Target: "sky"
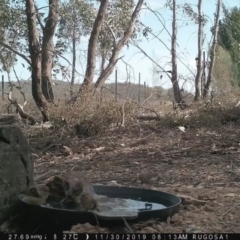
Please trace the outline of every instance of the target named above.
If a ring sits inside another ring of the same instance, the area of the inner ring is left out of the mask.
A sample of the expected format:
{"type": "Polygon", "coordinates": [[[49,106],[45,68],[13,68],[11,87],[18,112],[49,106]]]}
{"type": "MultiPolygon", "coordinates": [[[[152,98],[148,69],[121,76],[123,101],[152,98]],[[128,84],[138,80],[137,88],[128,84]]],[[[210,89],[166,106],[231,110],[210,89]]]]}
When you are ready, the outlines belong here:
{"type": "MultiPolygon", "coordinates": [[[[198,51],[197,44],[197,36],[198,26],[191,21],[183,12],[180,7],[177,12],[177,23],[178,27],[177,40],[178,45],[177,49],[178,63],[178,69],[179,79],[185,79],[180,81],[180,87],[182,86],[189,91],[193,91],[194,87],[194,75],[196,72],[196,64],[195,60],[198,51]]],[[[124,61],[119,60],[116,66],[118,74],[118,82],[130,81],[138,84],[139,76],[142,85],[145,81],[148,86],[161,86],[165,88],[170,88],[171,84],[170,79],[164,74],[155,74],[156,67],[139,49],[134,46],[130,45],[129,48],[125,47],[121,51],[120,56],[124,61]],[[126,68],[126,63],[128,64],[127,69],[126,68]],[[162,79],[160,79],[160,75],[162,75],[162,79]]],[[[144,6],[140,13],[140,20],[147,26],[151,27],[153,33],[159,37],[164,43],[164,44],[150,34],[148,39],[142,37],[142,41],[137,45],[142,49],[163,68],[166,70],[171,70],[171,55],[166,46],[170,49],[171,41],[170,37],[161,24],[155,15],[148,10],[144,6]]],[[[211,36],[210,28],[213,26],[214,16],[217,0],[203,0],[203,12],[208,19],[209,20],[204,29],[205,38],[203,50],[207,51],[211,36]]],[[[149,7],[153,10],[157,11],[161,14],[167,30],[171,33],[172,13],[168,8],[164,7],[165,0],[146,0],[149,7]]],[[[84,37],[81,42],[77,64],[77,77],[76,82],[82,82],[86,66],[86,53],[89,37],[84,37]]],[[[19,78],[26,80],[30,78],[30,72],[23,68],[22,63],[26,64],[23,59],[18,58],[19,60],[15,68],[19,78]]],[[[190,0],[186,1],[182,0],[177,0],[177,5],[182,5],[187,2],[190,3],[194,11],[197,12],[197,0],[190,0]]],[[[239,0],[223,0],[223,2],[228,8],[236,6],[240,7],[239,0]]],[[[107,83],[114,82],[115,80],[114,71],[107,81],[107,83]]],[[[40,7],[46,5],[46,0],[37,0],[40,7]]],[[[71,52],[64,54],[65,57],[71,61],[71,52]]],[[[11,74],[12,80],[16,79],[13,73],[11,74]]],[[[98,71],[96,71],[95,80],[98,76],[98,71]]],[[[69,68],[71,70],[67,63],[65,63],[69,68]]]]}

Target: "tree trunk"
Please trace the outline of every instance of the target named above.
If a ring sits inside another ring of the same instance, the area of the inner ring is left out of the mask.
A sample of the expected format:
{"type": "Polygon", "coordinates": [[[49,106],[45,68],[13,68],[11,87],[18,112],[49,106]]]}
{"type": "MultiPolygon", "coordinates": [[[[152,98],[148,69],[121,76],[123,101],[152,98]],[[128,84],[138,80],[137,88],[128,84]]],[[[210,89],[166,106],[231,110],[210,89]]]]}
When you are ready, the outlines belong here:
{"type": "Polygon", "coordinates": [[[104,69],[105,65],[105,55],[103,52],[101,55],[101,62],[100,71],[101,73],[104,69]]]}
{"type": "Polygon", "coordinates": [[[197,74],[195,80],[195,96],[194,100],[197,101],[199,100],[200,94],[200,85],[202,73],[202,46],[203,40],[202,42],[203,34],[203,24],[202,7],[202,0],[198,0],[198,25],[199,23],[198,32],[198,59],[197,70],[197,74]]]}
{"type": "Polygon", "coordinates": [[[43,34],[42,53],[42,91],[44,96],[48,102],[53,102],[54,100],[54,96],[51,83],[52,79],[52,68],[53,56],[54,46],[53,39],[58,19],[59,0],[49,0],[49,13],[47,19],[46,24],[43,30],[43,34]]]}
{"type": "Polygon", "coordinates": [[[75,80],[75,76],[76,62],[76,38],[75,31],[76,27],[76,23],[74,20],[73,30],[72,43],[73,51],[72,49],[73,54],[72,59],[72,73],[70,87],[70,97],[72,100],[73,96],[73,88],[75,80]]]}
{"type": "Polygon", "coordinates": [[[115,48],[113,51],[112,55],[107,66],[101,73],[99,77],[96,82],[95,86],[97,89],[101,88],[104,83],[111,74],[113,71],[116,64],[118,60],[119,52],[120,54],[120,49],[115,48]]]}
{"type": "Polygon", "coordinates": [[[177,104],[179,106],[182,108],[184,108],[186,104],[185,103],[182,98],[179,86],[177,74],[177,66],[176,49],[177,35],[176,16],[176,2],[177,1],[173,0],[173,13],[172,32],[172,42],[171,46],[172,62],[172,77],[171,79],[173,86],[174,97],[177,104]]]}
{"type": "Polygon", "coordinates": [[[101,73],[99,77],[96,82],[95,86],[96,88],[100,88],[104,83],[110,75],[111,75],[118,60],[118,57],[121,50],[130,38],[132,35],[134,31],[135,25],[136,22],[140,11],[143,4],[144,0],[138,0],[138,2],[135,8],[133,13],[129,24],[129,28],[125,31],[123,38],[117,42],[112,53],[112,55],[107,66],[101,73]]]}
{"type": "Polygon", "coordinates": [[[43,120],[44,122],[49,121],[49,119],[47,110],[47,104],[42,93],[41,86],[41,75],[42,77],[41,68],[41,51],[39,41],[39,37],[36,22],[36,12],[33,0],[26,0],[26,10],[28,27],[29,49],[30,54],[31,58],[32,68],[32,75],[31,73],[32,81],[32,94],[35,101],[37,105],[43,116],[43,120]]]}
{"type": "MultiPolygon", "coordinates": [[[[105,67],[105,58],[106,60],[105,55],[103,50],[103,53],[101,55],[101,61],[100,72],[104,72],[103,71],[105,67]]],[[[103,95],[102,97],[103,91],[103,86],[101,86],[100,91],[100,102],[102,102],[102,99],[103,95]]]]}
{"type": "Polygon", "coordinates": [[[210,63],[208,75],[207,81],[205,87],[204,85],[204,90],[203,97],[206,98],[208,94],[209,90],[212,80],[212,74],[214,66],[215,60],[215,55],[218,38],[219,22],[220,11],[222,3],[222,0],[218,0],[217,3],[216,17],[215,19],[214,34],[213,39],[212,46],[210,50],[210,63]]]}
{"type": "Polygon", "coordinates": [[[202,69],[201,85],[201,91],[202,95],[201,95],[203,98],[204,88],[204,87],[206,83],[206,64],[207,66],[206,60],[205,51],[203,51],[203,56],[202,67],[203,71],[202,69]]]}
{"type": "Polygon", "coordinates": [[[106,13],[109,0],[102,0],[99,9],[98,14],[94,23],[92,31],[90,36],[88,48],[87,63],[86,71],[84,80],[78,92],[79,96],[82,92],[90,90],[89,89],[93,81],[96,65],[96,54],[98,38],[103,24],[106,13]]]}

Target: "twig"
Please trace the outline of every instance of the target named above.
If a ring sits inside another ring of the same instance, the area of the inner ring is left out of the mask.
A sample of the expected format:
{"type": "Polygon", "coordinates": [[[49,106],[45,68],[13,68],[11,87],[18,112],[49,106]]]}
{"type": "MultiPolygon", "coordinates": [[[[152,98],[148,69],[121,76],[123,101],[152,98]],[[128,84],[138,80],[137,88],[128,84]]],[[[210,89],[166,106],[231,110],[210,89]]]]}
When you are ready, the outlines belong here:
{"type": "Polygon", "coordinates": [[[41,20],[41,16],[40,15],[37,7],[35,3],[36,14],[37,12],[36,16],[37,16],[38,23],[40,24],[42,31],[44,31],[44,26],[41,20]]]}
{"type": "Polygon", "coordinates": [[[94,213],[93,213],[97,223],[98,227],[99,233],[101,233],[101,231],[98,219],[96,214],[94,213]]]}
{"type": "Polygon", "coordinates": [[[122,218],[127,229],[130,233],[133,233],[133,231],[129,224],[128,223],[125,219],[126,218],[122,218]]]}
{"type": "Polygon", "coordinates": [[[41,224],[31,233],[34,234],[42,225],[41,224]]]}
{"type": "Polygon", "coordinates": [[[166,73],[166,74],[171,81],[171,77],[168,73],[168,71],[167,71],[162,67],[148,55],[143,49],[139,46],[138,45],[135,41],[132,40],[133,43],[131,44],[140,50],[143,54],[155,64],[165,73],[166,73]]]}
{"type": "Polygon", "coordinates": [[[154,93],[150,93],[152,94],[144,100],[141,105],[142,105],[148,100],[155,94],[158,94],[158,92],[152,92],[154,93]]]}
{"type": "Polygon", "coordinates": [[[95,183],[100,183],[107,182],[115,180],[119,181],[120,179],[121,181],[128,180],[133,180],[138,178],[137,176],[133,176],[131,177],[121,177],[123,178],[119,177],[114,177],[106,179],[99,179],[101,180],[97,179],[91,179],[92,181],[90,182],[95,183]]]}
{"type": "Polygon", "coordinates": [[[125,113],[124,109],[126,101],[123,105],[122,110],[122,122],[121,126],[124,127],[125,125],[125,113]]]}
{"type": "Polygon", "coordinates": [[[221,218],[222,220],[224,216],[231,211],[237,207],[240,206],[240,203],[237,204],[222,214],[221,218]]]}
{"type": "Polygon", "coordinates": [[[114,42],[114,49],[116,46],[116,38],[114,34],[112,29],[109,24],[110,24],[111,20],[110,21],[105,23],[106,25],[109,29],[113,38],[114,42]]]}
{"type": "Polygon", "coordinates": [[[54,143],[50,145],[45,148],[41,151],[43,153],[49,149],[55,146],[59,146],[62,144],[58,143],[59,144],[54,143]]]}
{"type": "Polygon", "coordinates": [[[153,109],[148,108],[144,107],[140,104],[124,96],[120,94],[116,93],[113,91],[103,86],[103,88],[111,92],[112,93],[117,95],[120,96],[126,100],[127,100],[133,103],[146,110],[148,110],[155,113],[157,116],[157,117],[161,118],[160,117],[157,112],[153,109]]]}
{"type": "Polygon", "coordinates": [[[53,171],[54,170],[50,170],[40,175],[35,178],[35,181],[39,181],[45,179],[46,177],[46,176],[50,175],[53,171]]]}

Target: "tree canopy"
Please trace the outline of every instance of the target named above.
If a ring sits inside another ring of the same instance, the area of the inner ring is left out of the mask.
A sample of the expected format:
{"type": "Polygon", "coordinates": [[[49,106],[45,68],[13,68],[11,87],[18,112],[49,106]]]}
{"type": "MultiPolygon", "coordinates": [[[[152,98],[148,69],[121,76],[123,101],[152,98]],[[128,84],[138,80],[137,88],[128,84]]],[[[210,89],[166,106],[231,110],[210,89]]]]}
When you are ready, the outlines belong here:
{"type": "Polygon", "coordinates": [[[224,18],[220,21],[219,26],[219,45],[220,45],[224,48],[230,53],[233,63],[233,69],[234,75],[233,84],[235,84],[240,85],[240,71],[238,70],[240,67],[240,44],[240,27],[239,29],[240,23],[240,8],[236,7],[234,7],[230,9],[227,9],[224,5],[223,8],[224,18]]]}

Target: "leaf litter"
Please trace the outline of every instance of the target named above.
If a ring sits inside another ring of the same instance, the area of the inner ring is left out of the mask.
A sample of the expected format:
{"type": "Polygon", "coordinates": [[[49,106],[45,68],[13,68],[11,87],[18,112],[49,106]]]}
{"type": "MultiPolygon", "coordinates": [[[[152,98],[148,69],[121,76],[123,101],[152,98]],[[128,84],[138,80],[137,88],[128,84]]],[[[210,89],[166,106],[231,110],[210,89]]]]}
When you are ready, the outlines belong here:
{"type": "MultiPolygon", "coordinates": [[[[238,136],[240,135],[240,130],[236,127],[225,126],[214,129],[204,128],[200,129],[192,128],[183,129],[166,127],[153,124],[137,125],[133,127],[120,129],[116,132],[112,131],[107,132],[103,135],[99,135],[86,138],[80,138],[71,136],[61,137],[51,135],[51,142],[46,146],[46,139],[32,138],[30,144],[35,155],[35,179],[37,183],[44,183],[54,174],[75,170],[79,170],[94,182],[101,182],[108,185],[118,185],[148,188],[168,192],[179,196],[183,200],[179,212],[165,222],[154,220],[130,224],[120,231],[127,232],[132,231],[136,233],[191,233],[195,232],[216,233],[240,233],[240,161],[238,136]],[[146,170],[151,171],[158,175],[157,180],[150,184],[142,184],[136,178],[136,174],[146,170]]],[[[97,232],[95,227],[88,224],[79,224],[72,227],[71,232],[97,232]]],[[[100,228],[96,229],[102,233],[116,231],[120,232],[119,228],[113,229],[100,228]]]]}

